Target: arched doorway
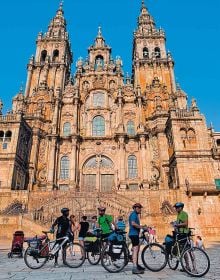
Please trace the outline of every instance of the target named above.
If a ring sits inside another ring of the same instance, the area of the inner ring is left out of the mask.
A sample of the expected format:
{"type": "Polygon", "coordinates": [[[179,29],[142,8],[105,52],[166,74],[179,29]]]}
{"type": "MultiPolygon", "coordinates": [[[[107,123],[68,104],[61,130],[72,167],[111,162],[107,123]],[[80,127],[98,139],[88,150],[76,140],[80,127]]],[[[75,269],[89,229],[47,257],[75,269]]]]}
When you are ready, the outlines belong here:
{"type": "Polygon", "coordinates": [[[114,165],[111,159],[103,155],[98,155],[90,158],[84,163],[83,168],[83,176],[82,181],[83,185],[83,189],[87,191],[94,191],[94,190],[102,192],[111,192],[113,188],[115,182],[114,181],[114,165]]]}

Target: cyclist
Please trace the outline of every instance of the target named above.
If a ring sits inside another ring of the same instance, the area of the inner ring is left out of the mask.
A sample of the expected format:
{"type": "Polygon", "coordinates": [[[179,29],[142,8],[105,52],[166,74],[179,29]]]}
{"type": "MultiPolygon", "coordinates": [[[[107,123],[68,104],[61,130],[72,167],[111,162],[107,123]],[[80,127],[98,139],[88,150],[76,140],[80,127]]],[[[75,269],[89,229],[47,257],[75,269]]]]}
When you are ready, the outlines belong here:
{"type": "MultiPolygon", "coordinates": [[[[183,239],[188,236],[189,232],[188,221],[188,213],[184,211],[183,212],[184,205],[185,204],[181,202],[177,202],[174,206],[175,210],[176,208],[177,216],[177,220],[173,224],[175,230],[174,234],[178,233],[180,239],[183,239]]],[[[183,258],[185,258],[186,266],[188,270],[191,270],[189,266],[189,260],[187,255],[183,258]]],[[[196,271],[194,267],[194,262],[192,262],[193,266],[193,270],[196,271]]],[[[180,269],[180,271],[185,271],[182,269],[180,269]]]]}
{"type": "Polygon", "coordinates": [[[188,216],[187,212],[183,211],[184,205],[185,204],[181,202],[177,202],[174,206],[177,212],[177,220],[175,224],[174,223],[174,228],[180,233],[184,235],[187,235],[189,233],[188,222],[188,216]]]}
{"type": "MultiPolygon", "coordinates": [[[[62,208],[61,210],[62,216],[58,217],[52,225],[50,231],[52,233],[54,233],[54,229],[57,225],[56,239],[58,239],[66,236],[71,234],[71,223],[68,217],[69,215],[69,209],[67,208],[62,208]]],[[[54,266],[57,267],[58,267],[58,261],[59,251],[58,251],[55,256],[55,261],[54,266]]],[[[55,242],[57,243],[53,246],[62,242],[62,240],[58,241],[55,242]]],[[[62,245],[65,246],[66,244],[62,245]]]]}
{"type": "Polygon", "coordinates": [[[144,229],[146,228],[145,226],[141,226],[140,223],[139,214],[141,214],[141,209],[144,207],[139,203],[137,203],[133,205],[133,212],[130,214],[129,219],[129,238],[131,239],[132,245],[132,255],[133,265],[132,274],[143,274],[145,269],[145,268],[139,265],[138,263],[139,249],[140,249],[139,242],[139,237],[140,229],[144,229]]]}
{"type": "Polygon", "coordinates": [[[98,223],[102,231],[102,238],[104,239],[108,237],[111,234],[112,230],[112,224],[116,229],[115,223],[114,225],[113,217],[110,215],[105,214],[106,208],[101,206],[98,209],[99,212],[98,223]]]}

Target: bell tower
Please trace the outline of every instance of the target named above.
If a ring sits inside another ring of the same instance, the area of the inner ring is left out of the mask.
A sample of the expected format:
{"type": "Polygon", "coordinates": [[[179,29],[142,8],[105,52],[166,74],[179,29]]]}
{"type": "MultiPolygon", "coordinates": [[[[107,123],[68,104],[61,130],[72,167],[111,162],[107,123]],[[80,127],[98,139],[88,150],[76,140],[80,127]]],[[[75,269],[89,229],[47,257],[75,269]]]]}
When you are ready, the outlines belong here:
{"type": "Polygon", "coordinates": [[[136,31],[134,32],[133,47],[133,61],[132,68],[134,85],[136,88],[139,84],[143,92],[146,88],[146,87],[151,85],[153,80],[157,79],[160,83],[165,85],[170,93],[175,92],[176,88],[173,67],[174,69],[174,62],[172,58],[170,53],[166,49],[166,39],[164,30],[160,28],[156,28],[155,22],[153,18],[150,14],[143,0],[142,1],[141,12],[138,21],[138,25],[136,31]]]}
{"type": "Polygon", "coordinates": [[[64,17],[63,4],[61,3],[57,11],[55,17],[51,21],[45,34],[44,35],[41,31],[38,35],[36,43],[37,45],[35,57],[33,55],[31,58],[28,65],[28,73],[26,86],[25,93],[25,97],[31,97],[37,94],[39,90],[45,90],[50,89],[56,91],[58,87],[62,91],[64,87],[65,81],[69,78],[70,72],[70,66],[72,62],[72,54],[70,48],[70,43],[68,33],[66,29],[66,21],[64,17]]]}

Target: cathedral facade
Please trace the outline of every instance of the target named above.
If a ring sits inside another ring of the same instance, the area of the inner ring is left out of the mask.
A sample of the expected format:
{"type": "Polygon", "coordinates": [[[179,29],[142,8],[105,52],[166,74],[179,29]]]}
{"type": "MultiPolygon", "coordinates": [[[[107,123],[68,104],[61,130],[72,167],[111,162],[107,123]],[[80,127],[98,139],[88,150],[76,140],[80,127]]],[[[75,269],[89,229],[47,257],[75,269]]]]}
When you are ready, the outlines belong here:
{"type": "MultiPolygon", "coordinates": [[[[133,41],[132,68],[132,76],[124,75],[121,57],[112,58],[111,47],[107,45],[100,28],[92,46],[88,50],[88,58],[76,61],[76,73],[71,76],[72,53],[62,5],[58,9],[45,34],[38,33],[35,56],[31,57],[27,69],[27,80],[25,90],[18,93],[13,100],[12,112],[0,116],[0,192],[2,199],[1,210],[22,193],[23,200],[28,201],[32,194],[38,195],[56,190],[61,193],[73,192],[86,194],[97,193],[116,193],[135,198],[138,193],[171,194],[171,203],[179,198],[184,200],[194,196],[202,198],[209,196],[214,198],[219,204],[218,197],[220,190],[220,134],[207,127],[205,119],[194,100],[188,106],[186,93],[175,83],[174,62],[170,52],[166,51],[166,39],[164,30],[156,27],[154,20],[143,1],[133,41]]],[[[163,201],[159,199],[158,210],[163,201]]]]}

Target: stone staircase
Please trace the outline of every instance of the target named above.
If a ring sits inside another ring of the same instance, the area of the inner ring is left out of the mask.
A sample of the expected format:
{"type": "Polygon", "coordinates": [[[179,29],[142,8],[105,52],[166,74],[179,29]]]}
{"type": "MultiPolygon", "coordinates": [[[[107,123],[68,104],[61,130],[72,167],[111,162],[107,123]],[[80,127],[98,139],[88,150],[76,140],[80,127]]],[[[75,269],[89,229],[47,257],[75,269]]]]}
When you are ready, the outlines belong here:
{"type": "Polygon", "coordinates": [[[70,210],[70,214],[74,214],[77,218],[78,221],[82,215],[87,215],[89,218],[93,215],[97,214],[97,208],[101,205],[107,208],[106,212],[116,217],[119,215],[123,215],[126,219],[132,208],[132,205],[136,202],[116,192],[112,193],[104,193],[94,192],[90,193],[86,192],[76,192],[72,191],[66,192],[57,191],[54,195],[54,193],[49,196],[45,193],[44,197],[39,200],[39,193],[38,196],[33,195],[30,199],[29,208],[29,212],[23,217],[27,219],[33,221],[37,224],[49,228],[53,222],[60,215],[60,209],[67,206],[70,210]]]}

